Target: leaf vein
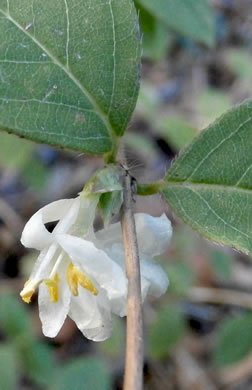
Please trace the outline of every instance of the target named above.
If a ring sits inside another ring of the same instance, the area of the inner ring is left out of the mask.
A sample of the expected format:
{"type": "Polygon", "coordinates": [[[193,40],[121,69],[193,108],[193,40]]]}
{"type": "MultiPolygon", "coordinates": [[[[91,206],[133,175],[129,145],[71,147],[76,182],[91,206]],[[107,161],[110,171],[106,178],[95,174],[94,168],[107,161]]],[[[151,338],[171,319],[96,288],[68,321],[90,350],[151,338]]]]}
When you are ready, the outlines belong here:
{"type": "Polygon", "coordinates": [[[238,229],[234,226],[226,221],[215,212],[215,211],[210,205],[206,199],[197,192],[192,189],[193,188],[187,188],[191,191],[203,201],[209,209],[216,217],[218,219],[226,226],[230,227],[230,228],[246,237],[248,240],[252,238],[249,235],[242,231],[238,229]]]}
{"type": "Polygon", "coordinates": [[[236,183],[235,186],[237,186],[241,183],[243,179],[252,167],[252,164],[248,167],[247,168],[244,172],[240,178],[236,183]]]}
{"type": "Polygon", "coordinates": [[[108,112],[108,116],[109,116],[112,108],[114,97],[115,90],[116,74],[116,57],[115,59],[116,51],[116,38],[115,27],[115,23],[112,5],[112,0],[109,0],[109,4],[112,22],[113,43],[113,54],[112,52],[113,60],[113,77],[112,86],[112,90],[109,108],[108,112]]]}
{"type": "Polygon", "coordinates": [[[73,82],[87,98],[94,107],[103,122],[109,133],[110,139],[114,139],[114,134],[113,129],[106,114],[102,110],[98,104],[89,92],[81,83],[70,70],[70,69],[65,67],[45,46],[32,35],[30,34],[29,30],[26,31],[20,24],[7,13],[0,9],[0,13],[5,17],[12,23],[32,40],[37,45],[41,48],[41,50],[47,54],[49,58],[51,58],[53,63],[59,67],[73,82]]]}
{"type": "Polygon", "coordinates": [[[249,117],[246,121],[242,122],[236,129],[225,138],[223,138],[221,142],[208,152],[206,155],[198,164],[194,169],[190,175],[186,178],[186,180],[190,179],[198,170],[206,160],[228,140],[238,133],[241,128],[250,121],[252,120],[252,117],[249,117]]]}
{"type": "Polygon", "coordinates": [[[60,103],[56,102],[36,99],[35,98],[29,99],[16,99],[0,98],[0,101],[7,103],[10,102],[24,103],[35,102],[42,104],[53,105],[66,107],[72,109],[83,112],[91,112],[97,115],[96,111],[91,109],[87,109],[80,107],[75,106],[73,105],[69,105],[64,103],[60,103]]]}
{"type": "Polygon", "coordinates": [[[66,11],[66,15],[67,25],[66,32],[67,36],[66,41],[66,65],[68,69],[69,67],[69,41],[70,33],[69,28],[70,30],[69,16],[69,12],[67,0],[64,0],[66,11]]]}

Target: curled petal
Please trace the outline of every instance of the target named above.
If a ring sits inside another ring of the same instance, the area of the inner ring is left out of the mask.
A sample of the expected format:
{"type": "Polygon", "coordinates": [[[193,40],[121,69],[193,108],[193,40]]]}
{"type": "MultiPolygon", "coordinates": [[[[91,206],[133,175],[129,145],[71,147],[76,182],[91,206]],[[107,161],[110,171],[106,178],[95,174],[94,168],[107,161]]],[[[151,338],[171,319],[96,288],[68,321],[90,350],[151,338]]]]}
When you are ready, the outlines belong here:
{"type": "Polygon", "coordinates": [[[75,265],[81,269],[97,282],[99,286],[106,290],[109,300],[115,299],[119,298],[127,293],[127,280],[123,269],[103,251],[96,248],[92,242],[66,234],[57,235],[57,242],[68,254],[72,260],[74,265],[75,265]]]}
{"type": "Polygon", "coordinates": [[[66,199],[60,200],[53,202],[37,211],[28,221],[25,226],[21,237],[21,241],[24,246],[28,248],[32,248],[36,249],[41,250],[48,246],[52,243],[53,238],[51,233],[49,233],[45,227],[45,223],[59,220],[60,219],[65,216],[67,212],[76,200],[77,199],[66,199]]]}
{"type": "Polygon", "coordinates": [[[52,242],[52,238],[51,233],[50,234],[46,228],[45,228],[42,216],[42,213],[37,212],[37,213],[32,216],[30,220],[26,224],[21,237],[21,244],[28,248],[33,248],[39,250],[43,250],[44,248],[49,246],[52,242]]]}

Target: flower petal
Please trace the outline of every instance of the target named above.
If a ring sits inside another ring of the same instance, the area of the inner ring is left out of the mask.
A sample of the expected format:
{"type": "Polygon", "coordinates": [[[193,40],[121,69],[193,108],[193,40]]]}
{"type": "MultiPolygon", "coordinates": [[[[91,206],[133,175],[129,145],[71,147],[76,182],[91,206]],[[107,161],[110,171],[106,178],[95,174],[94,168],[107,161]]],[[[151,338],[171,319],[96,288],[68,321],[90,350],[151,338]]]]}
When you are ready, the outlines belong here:
{"type": "Polygon", "coordinates": [[[142,213],[135,214],[136,228],[139,248],[139,252],[152,257],[159,255],[165,252],[169,246],[170,241],[172,236],[172,227],[170,221],[165,214],[164,214],[159,217],[154,217],[148,214],[142,213]]]}
{"type": "MultiPolygon", "coordinates": [[[[144,301],[147,295],[151,295],[157,297],[161,295],[166,292],[169,283],[168,278],[162,267],[157,263],[146,257],[140,253],[140,260],[141,282],[141,286],[142,300],[144,301]]],[[[125,268],[124,253],[123,248],[121,244],[114,244],[111,249],[105,252],[124,269],[125,268]]],[[[125,310],[126,302],[123,308],[122,304],[122,313],[117,313],[115,314],[121,315],[125,315],[125,310]]],[[[125,303],[126,301],[126,295],[125,298],[125,303]]]]}
{"type": "Polygon", "coordinates": [[[77,218],[74,224],[69,231],[69,235],[70,234],[78,236],[82,236],[87,235],[88,231],[93,232],[93,223],[95,216],[97,205],[98,204],[100,195],[94,194],[86,194],[85,192],[81,192],[83,193],[80,193],[80,205],[77,218]]]}
{"type": "Polygon", "coordinates": [[[122,268],[103,251],[96,248],[92,242],[66,234],[57,235],[57,243],[68,253],[74,264],[86,273],[97,282],[100,286],[106,290],[109,300],[117,299],[127,294],[127,279],[122,268]]]}
{"type": "Polygon", "coordinates": [[[48,222],[56,221],[60,219],[64,216],[75,201],[75,199],[64,199],[53,202],[37,211],[29,220],[26,224],[23,231],[21,238],[21,242],[25,247],[30,248],[41,250],[52,243],[52,234],[48,232],[44,225],[48,222]]]}
{"type": "Polygon", "coordinates": [[[38,212],[32,216],[25,226],[25,227],[22,233],[21,240],[22,245],[23,245],[28,248],[33,248],[39,250],[41,250],[48,246],[52,243],[52,239],[51,232],[50,234],[46,228],[45,228],[42,216],[42,213],[38,212]]]}
{"type": "Polygon", "coordinates": [[[48,337],[55,337],[58,333],[62,326],[65,320],[69,310],[71,295],[70,291],[64,279],[65,276],[61,271],[59,275],[59,279],[58,288],[59,288],[58,301],[53,303],[50,298],[49,290],[45,283],[42,283],[39,288],[38,302],[39,304],[39,313],[42,325],[43,334],[48,337]]]}
{"type": "MultiPolygon", "coordinates": [[[[42,280],[46,278],[47,278],[50,273],[52,268],[52,264],[51,263],[57,251],[57,244],[53,244],[49,246],[51,247],[45,249],[40,252],[40,254],[37,259],[32,270],[32,272],[29,279],[32,283],[32,284],[36,284],[42,280]]],[[[28,284],[27,286],[24,287],[28,287],[28,284]]]]}
{"type": "Polygon", "coordinates": [[[72,204],[71,202],[70,206],[61,217],[61,218],[53,231],[53,235],[64,233],[69,231],[72,226],[75,222],[80,208],[80,198],[79,196],[74,199],[72,199],[72,204]]]}
{"type": "Polygon", "coordinates": [[[141,261],[140,265],[141,269],[141,275],[142,279],[146,279],[149,283],[147,294],[155,297],[159,297],[166,292],[169,284],[169,281],[167,276],[165,272],[160,265],[151,260],[142,258],[141,261]]]}
{"type": "Polygon", "coordinates": [[[101,289],[96,297],[87,290],[80,288],[79,291],[79,296],[76,297],[72,296],[69,314],[70,318],[71,317],[85,337],[94,341],[102,341],[106,339],[111,336],[112,328],[111,316],[110,311],[109,303],[105,292],[101,289]]]}
{"type": "MultiPolygon", "coordinates": [[[[136,213],[135,216],[136,228],[139,250],[139,252],[151,257],[156,256],[160,254],[165,252],[169,245],[172,234],[172,227],[170,221],[165,214],[164,214],[159,217],[154,217],[148,214],[142,213],[136,213]]],[[[97,241],[97,245],[102,246],[106,248],[111,248],[115,244],[122,243],[122,236],[120,223],[118,222],[107,227],[96,233],[97,241]]]]}

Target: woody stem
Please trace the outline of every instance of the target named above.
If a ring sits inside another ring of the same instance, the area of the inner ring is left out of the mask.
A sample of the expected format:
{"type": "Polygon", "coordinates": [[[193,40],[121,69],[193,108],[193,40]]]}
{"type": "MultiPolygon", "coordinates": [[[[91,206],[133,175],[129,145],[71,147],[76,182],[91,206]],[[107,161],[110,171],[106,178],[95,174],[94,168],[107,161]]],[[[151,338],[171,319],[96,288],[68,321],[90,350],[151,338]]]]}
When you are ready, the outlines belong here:
{"type": "Polygon", "coordinates": [[[143,384],[143,322],[142,315],[141,292],[140,269],[136,231],[134,216],[132,210],[132,184],[130,175],[127,172],[124,181],[124,200],[121,215],[121,222],[125,254],[126,272],[128,280],[127,314],[127,330],[126,353],[126,357],[123,390],[142,390],[143,384]]]}

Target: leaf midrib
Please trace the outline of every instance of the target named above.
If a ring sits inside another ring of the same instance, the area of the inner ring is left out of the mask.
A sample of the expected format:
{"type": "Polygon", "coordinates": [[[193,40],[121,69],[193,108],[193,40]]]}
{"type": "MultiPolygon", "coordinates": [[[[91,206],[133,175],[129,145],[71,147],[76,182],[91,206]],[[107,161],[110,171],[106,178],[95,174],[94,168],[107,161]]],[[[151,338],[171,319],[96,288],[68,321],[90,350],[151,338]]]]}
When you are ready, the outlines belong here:
{"type": "Polygon", "coordinates": [[[112,142],[115,137],[115,134],[107,116],[100,107],[99,105],[90,93],[79,81],[71,71],[70,68],[66,68],[64,64],[59,61],[44,45],[27,31],[14,19],[8,14],[1,9],[0,8],[0,13],[15,25],[19,29],[25,34],[37,45],[46,53],[53,63],[62,69],[64,73],[68,76],[81,91],[87,98],[91,104],[95,107],[96,113],[102,120],[111,138],[112,142]]]}
{"type": "Polygon", "coordinates": [[[252,189],[239,187],[232,185],[224,184],[206,183],[192,182],[182,181],[177,181],[169,180],[169,179],[164,182],[162,190],[168,189],[170,187],[176,187],[180,188],[182,187],[186,188],[195,187],[200,189],[223,190],[228,190],[236,192],[240,192],[245,193],[249,195],[252,195],[252,189]]]}

